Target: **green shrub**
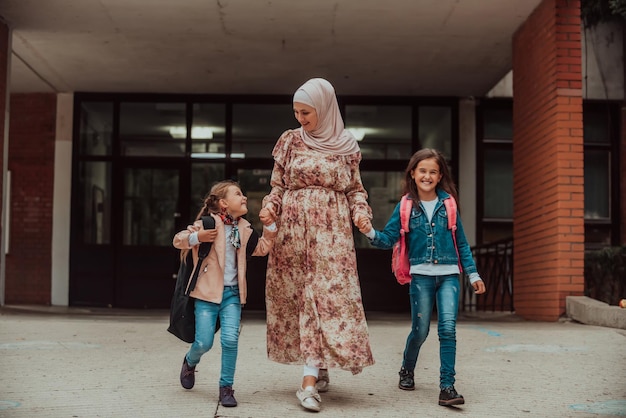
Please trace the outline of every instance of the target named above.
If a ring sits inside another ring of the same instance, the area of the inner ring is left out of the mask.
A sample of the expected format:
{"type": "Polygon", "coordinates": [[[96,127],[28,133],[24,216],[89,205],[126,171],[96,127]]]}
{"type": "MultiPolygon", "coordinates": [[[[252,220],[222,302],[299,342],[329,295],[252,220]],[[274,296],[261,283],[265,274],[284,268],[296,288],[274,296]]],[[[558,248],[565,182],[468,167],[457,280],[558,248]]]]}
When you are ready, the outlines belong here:
{"type": "Polygon", "coordinates": [[[601,22],[618,22],[626,19],[626,0],[581,0],[581,15],[583,23],[586,28],[594,27],[601,22]]]}

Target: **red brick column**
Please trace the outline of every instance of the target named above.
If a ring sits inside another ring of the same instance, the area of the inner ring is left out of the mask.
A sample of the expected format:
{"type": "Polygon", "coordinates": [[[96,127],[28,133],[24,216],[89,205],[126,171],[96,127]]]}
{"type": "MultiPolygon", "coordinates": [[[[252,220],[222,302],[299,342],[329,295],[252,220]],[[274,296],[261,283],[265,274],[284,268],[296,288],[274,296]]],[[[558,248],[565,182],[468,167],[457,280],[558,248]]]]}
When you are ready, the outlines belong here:
{"type": "Polygon", "coordinates": [[[9,253],[6,257],[6,281],[5,296],[7,304],[38,304],[49,305],[51,301],[51,268],[52,216],[56,118],[56,95],[48,93],[34,93],[32,94],[12,94],[10,103],[11,111],[9,131],[9,168],[11,172],[10,233],[9,253]]]}
{"type": "MultiPolygon", "coordinates": [[[[7,76],[9,69],[10,55],[9,42],[10,32],[8,25],[0,18],[0,216],[3,216],[4,211],[2,205],[3,181],[2,181],[4,170],[4,150],[5,122],[6,114],[7,94],[9,87],[7,84],[7,76]]],[[[4,280],[0,279],[0,303],[6,303],[4,280]]],[[[0,263],[6,264],[4,259],[0,253],[0,263]]]]}
{"type": "Polygon", "coordinates": [[[580,0],[543,0],[513,37],[514,138],[513,142],[514,160],[514,301],[516,313],[525,318],[535,320],[556,321],[565,311],[565,297],[569,295],[582,295],[584,290],[584,196],[581,49],[581,33],[580,0]]]}
{"type": "Polygon", "coordinates": [[[6,107],[6,95],[9,87],[6,85],[7,79],[9,60],[9,56],[10,52],[9,47],[9,34],[10,32],[7,24],[0,19],[0,140],[0,166],[0,200],[2,195],[2,186],[1,178],[3,158],[3,149],[2,144],[4,136],[6,107]]]}
{"type": "MultiPolygon", "coordinates": [[[[6,84],[8,70],[9,54],[9,29],[6,23],[0,19],[0,110],[2,111],[0,119],[0,126],[3,134],[4,130],[4,117],[6,109],[5,97],[8,87],[6,84]]],[[[0,154],[2,151],[1,146],[0,148],[0,154]]]]}
{"type": "MultiPolygon", "coordinates": [[[[621,132],[620,155],[621,166],[620,171],[620,215],[621,219],[620,226],[620,241],[621,245],[626,245],[626,103],[622,105],[621,114],[621,132]]],[[[626,41],[626,32],[624,35],[624,41],[626,41]]],[[[626,50],[626,43],[625,45],[625,52],[626,50]]],[[[625,76],[626,74],[626,67],[625,69],[625,76]]]]}

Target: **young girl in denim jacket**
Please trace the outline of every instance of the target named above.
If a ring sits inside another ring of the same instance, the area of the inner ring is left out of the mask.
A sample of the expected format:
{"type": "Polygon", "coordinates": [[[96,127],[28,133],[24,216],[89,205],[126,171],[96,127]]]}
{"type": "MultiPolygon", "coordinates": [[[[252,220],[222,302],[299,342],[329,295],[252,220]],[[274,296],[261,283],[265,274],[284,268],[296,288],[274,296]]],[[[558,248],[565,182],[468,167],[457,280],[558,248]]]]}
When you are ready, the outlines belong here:
{"type": "MultiPolygon", "coordinates": [[[[202,356],[212,348],[218,317],[221,325],[222,362],[219,384],[219,402],[226,407],[233,407],[238,404],[234,396],[233,384],[238,348],[239,330],[242,306],[246,303],[247,290],[246,279],[246,258],[247,243],[253,233],[249,222],[241,217],[248,212],[246,197],[236,182],[226,179],[214,185],[206,199],[193,225],[175,235],[173,242],[174,247],[181,249],[181,260],[185,259],[187,251],[193,251],[194,267],[198,259],[198,250],[200,242],[213,242],[210,252],[203,261],[195,288],[189,295],[195,299],[195,340],[184,358],[180,374],[181,385],[186,389],[192,389],[195,383],[195,369],[202,356]],[[201,217],[211,215],[215,220],[215,229],[203,230],[201,217]]],[[[273,217],[267,209],[262,209],[258,216],[264,225],[263,232],[251,256],[266,256],[272,246],[277,232],[273,217]]]]}
{"type": "MultiPolygon", "coordinates": [[[[460,217],[457,217],[456,241],[458,246],[458,255],[448,223],[444,200],[450,198],[457,199],[456,187],[453,182],[445,159],[441,153],[432,149],[422,149],[412,156],[405,172],[404,194],[408,193],[413,202],[406,241],[410,262],[411,281],[409,290],[411,306],[412,327],[406,343],[400,375],[399,388],[405,390],[414,390],[414,372],[420,348],[428,336],[433,304],[437,303],[438,329],[440,344],[440,386],[439,405],[450,406],[464,403],[464,399],[455,389],[456,327],[460,289],[460,263],[476,294],[485,293],[485,286],[478,273],[465,235],[460,217]]],[[[364,217],[356,220],[359,230],[369,238],[373,246],[383,249],[391,249],[401,236],[400,205],[398,203],[383,231],[374,230],[369,219],[364,217]]]]}

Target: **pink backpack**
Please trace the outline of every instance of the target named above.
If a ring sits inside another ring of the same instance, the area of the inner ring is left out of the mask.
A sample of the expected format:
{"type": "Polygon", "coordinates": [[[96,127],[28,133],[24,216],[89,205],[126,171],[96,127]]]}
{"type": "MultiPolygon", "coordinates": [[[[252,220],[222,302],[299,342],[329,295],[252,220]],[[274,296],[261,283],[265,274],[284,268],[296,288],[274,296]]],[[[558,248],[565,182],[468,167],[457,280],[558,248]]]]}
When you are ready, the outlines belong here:
{"type": "MultiPolygon", "coordinates": [[[[408,194],[402,197],[400,204],[400,218],[401,222],[400,235],[398,242],[393,246],[392,259],[392,270],[399,284],[407,284],[411,282],[410,267],[409,258],[407,253],[406,240],[406,235],[409,231],[409,221],[412,205],[412,200],[408,200],[408,194]]],[[[452,196],[444,200],[444,204],[448,215],[448,228],[452,232],[455,248],[458,258],[458,250],[456,242],[456,223],[457,207],[456,202],[452,196]]],[[[459,267],[461,270],[460,259],[459,261],[459,267]]]]}

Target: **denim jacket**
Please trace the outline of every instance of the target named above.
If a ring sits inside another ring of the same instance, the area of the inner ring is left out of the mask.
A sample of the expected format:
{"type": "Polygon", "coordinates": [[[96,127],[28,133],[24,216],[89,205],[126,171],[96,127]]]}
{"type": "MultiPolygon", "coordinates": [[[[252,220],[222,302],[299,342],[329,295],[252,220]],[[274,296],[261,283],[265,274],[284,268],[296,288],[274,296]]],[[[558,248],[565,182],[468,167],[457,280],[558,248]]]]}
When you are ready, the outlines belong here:
{"type": "MultiPolygon", "coordinates": [[[[437,187],[438,201],[434,210],[431,222],[428,222],[426,213],[421,203],[418,208],[412,207],[409,224],[409,231],[406,236],[410,263],[412,266],[425,263],[442,264],[458,264],[458,259],[453,240],[452,233],[448,228],[448,218],[443,200],[450,198],[449,194],[437,187]]],[[[390,249],[400,239],[400,203],[398,203],[385,227],[382,231],[375,231],[377,235],[370,241],[373,246],[383,249],[390,249]]],[[[457,212],[457,223],[456,238],[462,269],[468,275],[478,272],[470,248],[465,235],[461,219],[457,212]]]]}

